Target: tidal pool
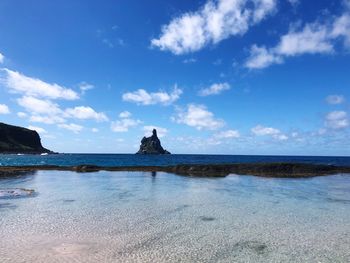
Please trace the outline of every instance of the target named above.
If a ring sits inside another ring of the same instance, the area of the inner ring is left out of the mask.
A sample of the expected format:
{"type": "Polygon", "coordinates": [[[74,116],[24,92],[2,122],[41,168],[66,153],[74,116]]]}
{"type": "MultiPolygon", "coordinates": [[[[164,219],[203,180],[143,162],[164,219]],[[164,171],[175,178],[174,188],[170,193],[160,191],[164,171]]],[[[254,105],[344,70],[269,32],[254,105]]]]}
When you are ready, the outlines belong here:
{"type": "Polygon", "coordinates": [[[350,262],[350,175],[339,175],[319,177],[307,179],[277,179],[232,175],[225,178],[192,178],[163,173],[117,172],[78,173],[59,171],[42,171],[32,174],[22,174],[14,178],[0,178],[0,189],[35,189],[35,195],[21,198],[0,198],[0,262],[266,262],[350,262]]]}

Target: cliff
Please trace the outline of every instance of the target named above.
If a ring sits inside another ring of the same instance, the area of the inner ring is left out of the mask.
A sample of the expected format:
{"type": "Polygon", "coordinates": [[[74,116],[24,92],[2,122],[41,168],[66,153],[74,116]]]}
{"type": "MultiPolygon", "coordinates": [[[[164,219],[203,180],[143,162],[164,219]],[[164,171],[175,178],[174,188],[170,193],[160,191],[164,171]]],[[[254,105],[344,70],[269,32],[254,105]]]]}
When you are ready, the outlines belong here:
{"type": "Polygon", "coordinates": [[[27,129],[26,128],[10,125],[4,123],[0,123],[0,153],[20,153],[35,154],[48,153],[52,153],[51,151],[43,147],[39,135],[36,131],[27,129]]]}
{"type": "Polygon", "coordinates": [[[170,152],[169,152],[162,147],[159,139],[157,136],[157,132],[154,128],[152,136],[147,138],[148,137],[143,137],[143,140],[142,138],[140,148],[139,151],[135,154],[170,154],[170,152]]]}

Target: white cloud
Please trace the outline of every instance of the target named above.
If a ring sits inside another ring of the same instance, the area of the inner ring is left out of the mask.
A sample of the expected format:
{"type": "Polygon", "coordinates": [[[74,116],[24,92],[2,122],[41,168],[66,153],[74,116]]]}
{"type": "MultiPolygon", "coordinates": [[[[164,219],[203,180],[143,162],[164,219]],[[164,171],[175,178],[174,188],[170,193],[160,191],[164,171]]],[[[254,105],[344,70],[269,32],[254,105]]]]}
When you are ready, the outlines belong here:
{"type": "Polygon", "coordinates": [[[288,138],[289,137],[284,134],[282,134],[280,130],[272,127],[267,127],[260,125],[254,126],[251,130],[252,133],[257,136],[270,136],[275,139],[283,141],[283,140],[287,140],[288,138]]]}
{"type": "Polygon", "coordinates": [[[326,26],[315,23],[316,24],[306,24],[302,31],[297,32],[291,31],[287,34],[281,37],[280,42],[276,48],[276,53],[281,55],[288,56],[294,56],[303,54],[330,53],[333,51],[333,46],[330,40],[329,32],[326,26]]]}
{"type": "Polygon", "coordinates": [[[227,131],[222,131],[214,135],[214,137],[219,139],[234,138],[239,138],[240,136],[240,135],[239,131],[235,130],[225,130],[227,131]]]}
{"type": "Polygon", "coordinates": [[[121,118],[130,118],[132,114],[131,113],[127,111],[124,111],[120,113],[119,116],[121,118]]]}
{"type": "Polygon", "coordinates": [[[35,126],[31,126],[31,125],[27,127],[28,129],[37,131],[39,134],[45,134],[48,132],[46,130],[40,127],[35,126]]]}
{"type": "Polygon", "coordinates": [[[225,82],[226,83],[215,83],[210,86],[211,87],[205,88],[199,91],[199,95],[202,96],[216,95],[219,94],[224,91],[230,89],[230,85],[229,84],[225,82]]]}
{"type": "Polygon", "coordinates": [[[0,55],[0,64],[2,64],[3,63],[5,58],[3,54],[1,52],[0,55]]]}
{"type": "Polygon", "coordinates": [[[3,104],[0,104],[0,114],[9,114],[10,112],[10,111],[7,105],[3,104]]]}
{"type": "Polygon", "coordinates": [[[205,129],[210,130],[215,130],[221,128],[225,124],[223,120],[217,119],[215,118],[213,113],[207,110],[207,108],[203,105],[189,104],[186,111],[184,111],[178,108],[178,112],[176,116],[172,118],[173,120],[174,121],[181,124],[185,124],[189,126],[194,127],[199,130],[205,129]]]}
{"type": "Polygon", "coordinates": [[[121,96],[124,101],[133,102],[139,105],[151,105],[156,104],[169,105],[179,99],[181,94],[182,94],[182,90],[180,89],[175,85],[174,89],[171,93],[165,92],[164,91],[152,92],[150,93],[143,89],[138,89],[137,91],[131,92],[126,93],[121,96]]]}
{"type": "Polygon", "coordinates": [[[161,30],[162,32],[158,39],[156,38],[151,40],[152,46],[160,48],[162,50],[168,50],[175,54],[182,54],[197,51],[210,44],[215,44],[231,36],[240,35],[244,34],[251,26],[259,22],[276,9],[276,0],[208,0],[206,4],[197,11],[185,13],[179,17],[172,20],[168,25],[164,25],[161,30]]]}
{"type": "Polygon", "coordinates": [[[342,95],[331,95],[327,96],[326,100],[328,104],[341,104],[345,102],[345,97],[342,95]]]}
{"type": "Polygon", "coordinates": [[[24,108],[30,113],[33,114],[56,115],[57,114],[63,113],[62,112],[58,105],[49,100],[43,99],[39,99],[34,97],[28,96],[24,96],[18,99],[17,100],[18,104],[24,108]]]}
{"type": "Polygon", "coordinates": [[[306,54],[328,54],[333,53],[338,39],[342,39],[344,42],[344,46],[348,48],[350,47],[350,14],[345,13],[331,21],[322,24],[318,22],[306,24],[302,29],[298,31],[294,28],[280,38],[279,42],[276,46],[271,48],[261,47],[254,45],[251,48],[249,57],[245,63],[245,67],[252,69],[258,69],[265,68],[273,64],[279,64],[283,62],[284,58],[306,54]]]}
{"type": "Polygon", "coordinates": [[[84,106],[80,106],[73,108],[69,108],[65,110],[66,115],[67,113],[67,117],[69,117],[79,119],[93,119],[97,121],[108,121],[108,120],[107,116],[103,113],[99,113],[90,107],[84,106]]]}
{"type": "Polygon", "coordinates": [[[350,14],[343,14],[343,15],[336,19],[333,25],[333,30],[332,28],[331,36],[335,38],[339,37],[343,37],[344,39],[344,43],[347,48],[350,48],[350,14]]]}
{"type": "Polygon", "coordinates": [[[58,127],[69,130],[77,134],[78,133],[83,129],[83,126],[82,126],[72,123],[68,124],[59,124],[58,127]]]}
{"type": "Polygon", "coordinates": [[[143,128],[145,137],[146,135],[147,137],[152,135],[153,129],[156,129],[157,131],[157,136],[160,138],[165,137],[168,132],[169,131],[165,128],[161,128],[163,127],[148,125],[150,126],[144,126],[143,128]]]}
{"type": "Polygon", "coordinates": [[[111,123],[111,130],[115,132],[127,132],[129,129],[130,128],[134,127],[142,123],[140,120],[136,120],[128,118],[123,118],[123,119],[115,121],[111,123]]]}
{"type": "Polygon", "coordinates": [[[79,98],[77,93],[71,89],[66,88],[54,83],[53,84],[47,83],[39,79],[35,78],[28,77],[18,72],[7,69],[2,69],[5,73],[3,80],[5,84],[11,92],[18,93],[27,96],[38,97],[42,97],[52,99],[59,99],[74,100],[79,98]]]}
{"type": "Polygon", "coordinates": [[[93,128],[90,130],[94,133],[100,132],[99,131],[99,129],[95,128],[93,128]]]}
{"type": "Polygon", "coordinates": [[[335,129],[341,129],[345,128],[349,126],[349,120],[345,111],[333,111],[329,113],[328,113],[325,118],[325,124],[328,128],[335,129]]]}
{"type": "Polygon", "coordinates": [[[94,87],[95,86],[86,82],[82,82],[78,84],[79,88],[83,94],[87,91],[93,89],[94,87]]]}
{"type": "Polygon", "coordinates": [[[283,61],[282,57],[277,55],[273,54],[273,52],[269,52],[265,47],[259,47],[255,45],[254,44],[251,48],[250,52],[250,56],[245,63],[245,67],[246,67],[250,69],[259,69],[267,67],[272,64],[279,64],[283,62],[283,61]]]}
{"type": "Polygon", "coordinates": [[[19,112],[18,111],[17,116],[21,118],[26,118],[27,117],[27,113],[23,112],[19,112]]]}
{"type": "Polygon", "coordinates": [[[48,124],[52,124],[63,123],[67,121],[63,118],[59,116],[55,115],[44,116],[42,115],[37,115],[33,114],[35,115],[30,116],[29,121],[32,122],[43,123],[48,124]]]}

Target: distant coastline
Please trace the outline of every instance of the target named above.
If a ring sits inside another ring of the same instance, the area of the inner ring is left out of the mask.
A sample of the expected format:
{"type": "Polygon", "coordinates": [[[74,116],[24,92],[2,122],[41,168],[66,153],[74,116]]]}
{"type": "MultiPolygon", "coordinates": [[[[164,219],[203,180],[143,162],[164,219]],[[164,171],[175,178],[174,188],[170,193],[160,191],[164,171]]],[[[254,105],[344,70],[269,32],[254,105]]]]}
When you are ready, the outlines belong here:
{"type": "Polygon", "coordinates": [[[42,170],[47,171],[72,171],[82,173],[104,171],[116,171],[139,172],[160,172],[173,173],[178,175],[202,177],[224,177],[230,174],[249,175],[264,177],[283,178],[303,178],[339,174],[350,174],[350,166],[322,165],[314,164],[292,163],[237,163],[235,164],[217,164],[195,165],[188,164],[180,165],[158,166],[108,166],[86,165],[69,166],[51,165],[8,166],[0,166],[0,176],[15,176],[27,172],[33,172],[42,170]]]}

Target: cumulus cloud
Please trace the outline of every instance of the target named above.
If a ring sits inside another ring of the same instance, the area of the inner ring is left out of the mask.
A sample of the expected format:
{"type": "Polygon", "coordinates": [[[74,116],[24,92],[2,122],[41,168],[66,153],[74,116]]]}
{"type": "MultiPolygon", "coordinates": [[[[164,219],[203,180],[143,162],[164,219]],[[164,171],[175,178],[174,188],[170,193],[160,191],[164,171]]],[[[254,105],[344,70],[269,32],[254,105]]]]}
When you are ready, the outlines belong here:
{"type": "MultiPolygon", "coordinates": [[[[66,122],[66,118],[71,118],[84,120],[91,119],[98,121],[108,121],[108,117],[103,113],[99,113],[90,107],[86,106],[78,106],[73,108],[69,108],[65,110],[62,110],[57,103],[52,102],[51,100],[45,99],[41,99],[34,97],[28,96],[24,96],[18,99],[17,98],[17,103],[27,111],[30,115],[29,120],[31,122],[36,122],[48,124],[57,124],[66,122]]],[[[17,115],[22,118],[29,116],[28,114],[22,112],[17,115]]]]}
{"type": "Polygon", "coordinates": [[[185,124],[189,126],[193,127],[199,130],[204,130],[202,129],[211,130],[216,130],[224,126],[224,121],[219,119],[215,118],[213,113],[207,110],[207,108],[203,105],[191,104],[190,103],[185,111],[180,109],[179,108],[176,116],[171,119],[174,121],[180,124],[185,124]]]}
{"type": "Polygon", "coordinates": [[[56,114],[62,113],[61,109],[59,108],[58,104],[52,102],[52,101],[45,99],[40,99],[30,96],[24,96],[18,99],[17,98],[17,103],[21,106],[27,111],[32,114],[57,115],[56,114]]]}
{"type": "Polygon", "coordinates": [[[328,97],[327,95],[326,102],[329,104],[333,104],[333,105],[337,104],[341,104],[345,102],[345,97],[342,95],[329,95],[328,97]]]}
{"type": "Polygon", "coordinates": [[[250,50],[250,55],[245,63],[245,67],[251,69],[258,69],[265,68],[273,64],[278,64],[283,63],[284,59],[288,57],[299,56],[305,54],[327,54],[334,53],[337,40],[343,40],[343,43],[346,48],[350,48],[350,15],[348,11],[336,18],[323,24],[318,22],[306,24],[302,29],[298,30],[293,28],[286,34],[280,37],[278,44],[273,48],[260,47],[253,45],[250,50]]]}
{"type": "Polygon", "coordinates": [[[66,88],[59,85],[55,83],[51,84],[43,81],[39,79],[35,78],[28,77],[18,72],[7,69],[2,69],[2,71],[6,73],[2,80],[6,86],[10,91],[10,92],[17,93],[27,96],[48,98],[49,99],[59,99],[74,100],[79,98],[77,93],[71,89],[66,88]]]}
{"type": "Polygon", "coordinates": [[[27,127],[28,129],[37,131],[39,134],[45,134],[48,132],[43,128],[35,126],[31,126],[31,125],[27,127]]]}
{"type": "Polygon", "coordinates": [[[150,93],[143,89],[138,89],[137,91],[124,93],[122,96],[123,101],[131,102],[135,103],[139,105],[152,105],[156,104],[169,105],[179,99],[181,94],[182,94],[182,90],[180,89],[175,85],[173,91],[169,93],[164,91],[152,92],[150,93]]]}
{"type": "Polygon", "coordinates": [[[215,83],[210,86],[211,87],[205,88],[199,91],[199,95],[202,96],[217,95],[221,93],[226,90],[228,90],[230,89],[230,85],[229,84],[225,82],[226,83],[215,83]]]}
{"type": "Polygon", "coordinates": [[[197,51],[205,47],[206,45],[215,44],[231,36],[240,35],[244,34],[251,26],[259,22],[274,11],[276,7],[276,0],[208,0],[206,4],[197,11],[185,13],[180,16],[173,19],[169,24],[162,26],[160,37],[151,40],[151,46],[157,47],[161,50],[168,50],[177,55],[197,51]]]}
{"type": "Polygon", "coordinates": [[[333,111],[329,113],[328,113],[325,118],[325,123],[326,127],[337,130],[337,129],[341,129],[346,128],[349,126],[349,120],[346,112],[344,111],[333,111]]]}
{"type": "Polygon", "coordinates": [[[153,134],[152,133],[153,129],[156,129],[157,131],[157,136],[160,138],[165,137],[168,132],[168,130],[167,129],[162,127],[149,125],[150,126],[145,126],[143,127],[144,133],[145,136],[149,136],[153,134]]]}
{"type": "Polygon", "coordinates": [[[214,135],[215,138],[220,139],[235,138],[239,138],[240,136],[240,135],[239,131],[235,130],[225,130],[227,131],[222,131],[214,135]]]}
{"type": "Polygon", "coordinates": [[[79,119],[85,119],[83,120],[89,119],[93,119],[97,121],[108,121],[108,120],[107,116],[103,113],[99,113],[90,107],[84,106],[77,106],[79,107],[69,108],[65,110],[65,114],[69,117],[79,119]]]}
{"type": "Polygon", "coordinates": [[[83,126],[72,123],[68,124],[59,124],[58,127],[71,131],[77,134],[83,129],[83,126]]]}
{"type": "Polygon", "coordinates": [[[111,130],[115,132],[126,132],[131,128],[135,127],[142,123],[140,120],[131,118],[132,116],[132,114],[131,113],[127,111],[124,111],[119,114],[119,120],[117,120],[111,123],[111,130]]]}
{"type": "Polygon", "coordinates": [[[7,105],[3,104],[0,104],[0,114],[9,114],[10,112],[10,111],[7,105]]]}
{"type": "Polygon", "coordinates": [[[250,69],[258,69],[265,68],[273,64],[279,64],[283,62],[283,60],[281,56],[274,54],[268,50],[264,47],[258,47],[257,45],[253,45],[250,50],[250,56],[246,62],[244,66],[250,69]]]}
{"type": "Polygon", "coordinates": [[[99,131],[99,129],[97,128],[93,128],[90,130],[94,133],[100,132],[99,131]]]}
{"type": "Polygon", "coordinates": [[[3,63],[5,58],[3,54],[1,52],[0,55],[0,64],[2,64],[3,63]]]}
{"type": "Polygon", "coordinates": [[[252,133],[257,136],[270,136],[275,139],[283,141],[288,139],[288,136],[284,134],[278,129],[271,127],[267,127],[260,125],[254,126],[251,130],[252,133]]]}

